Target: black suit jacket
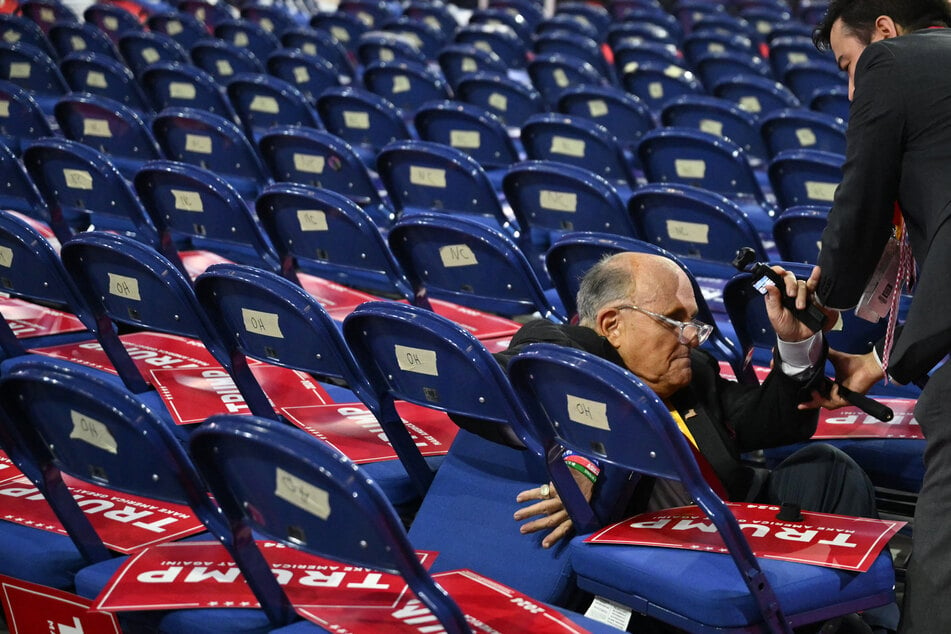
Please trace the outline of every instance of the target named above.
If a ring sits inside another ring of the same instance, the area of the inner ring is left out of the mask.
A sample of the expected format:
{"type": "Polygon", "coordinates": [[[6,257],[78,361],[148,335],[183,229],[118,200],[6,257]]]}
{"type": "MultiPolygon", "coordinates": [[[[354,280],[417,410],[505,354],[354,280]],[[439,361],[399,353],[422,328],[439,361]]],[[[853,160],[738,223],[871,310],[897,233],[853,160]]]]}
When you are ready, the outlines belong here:
{"type": "MultiPolygon", "coordinates": [[[[813,387],[811,380],[822,376],[819,372],[812,373],[806,381],[791,378],[778,370],[771,372],[761,386],[742,385],[719,377],[719,363],[706,352],[694,348],[691,354],[692,378],[690,385],[676,393],[670,400],[681,416],[697,443],[698,448],[708,461],[727,491],[729,498],[735,501],[754,501],[767,472],[748,465],[741,460],[741,453],[749,451],[805,441],[816,431],[819,410],[798,410],[797,405],[813,387]]],[[[582,326],[557,325],[546,320],[535,320],[524,325],[512,339],[509,349],[494,356],[506,367],[509,359],[531,343],[546,342],[585,350],[625,367],[616,350],[593,330],[582,326]]]]}
{"type": "Polygon", "coordinates": [[[890,236],[895,202],[900,203],[920,277],[904,327],[892,348],[888,374],[903,384],[923,376],[951,350],[951,222],[951,141],[951,33],[949,29],[927,29],[869,45],[856,63],[854,93],[847,133],[847,151],[842,180],[836,192],[818,261],[823,270],[817,296],[825,305],[843,310],[855,306],[890,236]]]}

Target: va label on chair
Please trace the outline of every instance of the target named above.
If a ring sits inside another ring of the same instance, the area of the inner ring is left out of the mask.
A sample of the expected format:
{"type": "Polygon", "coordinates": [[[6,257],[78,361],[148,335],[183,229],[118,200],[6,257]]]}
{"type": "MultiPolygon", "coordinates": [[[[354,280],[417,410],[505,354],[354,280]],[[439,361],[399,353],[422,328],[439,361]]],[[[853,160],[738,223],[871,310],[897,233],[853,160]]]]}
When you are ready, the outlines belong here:
{"type": "MultiPolygon", "coordinates": [[[[112,611],[230,607],[255,608],[259,604],[228,552],[219,542],[191,542],[167,543],[140,551],[126,561],[95,600],[94,609],[112,611]]],[[[405,582],[400,576],[379,572],[310,555],[274,542],[262,541],[259,546],[276,577],[297,610],[304,608],[317,609],[334,606],[381,608],[388,612],[407,591],[405,582]]],[[[420,551],[416,553],[425,568],[429,568],[437,555],[432,552],[420,551]]]]}
{"type": "MultiPolygon", "coordinates": [[[[732,511],[756,556],[862,572],[868,570],[891,537],[904,526],[906,522],[853,517],[803,511],[804,520],[799,522],[777,520],[778,506],[728,503],[727,507],[732,511]]],[[[728,552],[715,526],[699,507],[681,507],[639,515],[602,529],[585,539],[585,543],[654,546],[720,553],[728,552]]]]}
{"type": "Polygon", "coordinates": [[[0,575],[0,598],[11,634],[28,634],[42,632],[54,632],[58,634],[81,634],[85,633],[110,634],[121,634],[121,630],[114,615],[104,612],[90,611],[92,601],[67,592],[0,575]]]}

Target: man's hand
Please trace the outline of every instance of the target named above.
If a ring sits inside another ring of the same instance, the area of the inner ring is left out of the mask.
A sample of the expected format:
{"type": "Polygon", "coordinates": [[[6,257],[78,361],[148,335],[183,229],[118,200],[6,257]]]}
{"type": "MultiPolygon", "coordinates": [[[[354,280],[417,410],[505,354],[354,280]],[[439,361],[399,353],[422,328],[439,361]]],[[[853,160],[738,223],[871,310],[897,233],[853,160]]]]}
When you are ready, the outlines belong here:
{"type": "MultiPolygon", "coordinates": [[[[527,534],[550,529],[550,532],[542,539],[542,548],[549,548],[563,538],[569,535],[573,528],[573,524],[552,482],[550,484],[526,490],[517,495],[516,501],[520,503],[536,501],[536,503],[520,508],[514,515],[515,521],[519,521],[538,516],[542,517],[525,523],[520,528],[521,533],[527,534]]],[[[591,499],[594,483],[578,471],[571,469],[572,475],[587,500],[591,499]]]]}
{"type": "MultiPolygon", "coordinates": [[[[866,394],[873,385],[885,377],[880,363],[873,352],[866,353],[861,355],[844,353],[830,348],[828,352],[828,358],[832,363],[836,372],[836,379],[846,387],[856,393],[866,394]]],[[[833,385],[829,395],[825,397],[814,391],[812,395],[812,400],[800,404],[798,409],[808,409],[822,406],[827,409],[836,409],[850,404],[838,395],[838,385],[833,385]]]]}
{"type": "MultiPolygon", "coordinates": [[[[782,277],[785,284],[783,288],[771,285],[767,286],[765,301],[768,317],[778,337],[782,340],[788,342],[798,342],[810,338],[814,333],[783,305],[781,299],[781,292],[791,298],[795,298],[795,304],[797,308],[804,309],[813,302],[813,298],[821,273],[819,267],[815,267],[807,280],[797,280],[793,274],[779,266],[772,266],[773,270],[782,277]]],[[[838,320],[838,312],[830,309],[822,308],[826,316],[824,330],[831,329],[838,320]]]]}

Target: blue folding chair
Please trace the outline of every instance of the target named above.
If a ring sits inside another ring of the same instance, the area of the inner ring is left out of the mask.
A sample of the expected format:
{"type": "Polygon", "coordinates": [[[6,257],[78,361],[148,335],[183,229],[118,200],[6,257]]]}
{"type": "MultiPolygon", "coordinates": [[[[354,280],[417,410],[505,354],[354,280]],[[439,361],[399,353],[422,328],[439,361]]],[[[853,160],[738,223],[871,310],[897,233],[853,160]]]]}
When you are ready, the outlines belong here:
{"type": "Polygon", "coordinates": [[[0,209],[0,246],[5,254],[0,281],[3,292],[12,298],[52,308],[77,316],[85,326],[70,332],[39,334],[27,324],[25,328],[17,326],[17,313],[6,310],[7,306],[0,306],[0,350],[4,359],[19,357],[26,354],[31,349],[83,340],[90,340],[94,336],[85,328],[89,323],[89,314],[82,299],[65,270],[55,248],[38,230],[12,213],[0,209]]]}
{"type": "Polygon", "coordinates": [[[353,53],[360,36],[371,28],[368,25],[355,16],[338,10],[338,11],[316,13],[310,17],[309,25],[313,30],[330,35],[345,52],[353,53]]]}
{"type": "MultiPolygon", "coordinates": [[[[64,362],[38,358],[19,362],[0,382],[0,443],[46,499],[70,536],[66,537],[31,528],[28,541],[5,535],[3,543],[18,550],[18,557],[30,556],[29,567],[16,576],[56,587],[73,590],[82,596],[94,598],[126,557],[114,557],[101,540],[72,493],[63,485],[63,474],[115,491],[117,495],[130,494],[201,509],[200,518],[212,526],[223,523],[220,513],[178,439],[170,431],[167,423],[129,392],[100,378],[94,371],[64,362]],[[77,434],[77,419],[94,425],[101,442],[94,435],[77,434]],[[58,569],[54,572],[45,570],[52,558],[58,569]]],[[[269,623],[264,611],[243,609],[211,609],[123,614],[119,619],[125,631],[138,631],[267,632],[269,623]]],[[[4,562],[13,562],[15,558],[4,556],[4,562]]]]}
{"type": "Polygon", "coordinates": [[[455,29],[445,32],[438,27],[405,15],[400,15],[399,17],[385,21],[379,25],[380,32],[393,35],[411,44],[414,49],[418,51],[424,62],[435,61],[439,51],[449,40],[455,29]]]}
{"type": "Polygon", "coordinates": [[[157,62],[188,64],[190,60],[186,51],[173,37],[157,31],[143,31],[139,32],[123,32],[117,43],[118,48],[127,65],[134,75],[139,76],[146,67],[157,62]]]}
{"type": "MultiPolygon", "coordinates": [[[[577,349],[537,343],[510,361],[509,372],[514,387],[529,415],[530,434],[546,451],[550,473],[560,492],[576,485],[562,459],[565,449],[633,473],[679,481],[715,527],[729,552],[713,553],[700,550],[585,544],[577,537],[569,547],[580,587],[677,627],[693,631],[764,631],[791,632],[794,627],[886,604],[894,600],[894,571],[888,551],[879,555],[869,572],[859,573],[756,557],[732,512],[706,483],[686,439],[663,402],[634,375],[611,362],[577,349]],[[570,407],[582,402],[603,407],[601,415],[580,416],[570,407]],[[685,599],[684,578],[693,579],[685,599]]],[[[576,495],[565,500],[582,533],[597,527],[591,507],[576,495]]]]}
{"type": "Polygon", "coordinates": [[[772,79],[750,75],[741,75],[725,79],[713,86],[710,92],[715,96],[737,103],[740,108],[758,117],[762,116],[779,109],[800,107],[801,103],[791,91],[783,84],[772,79]]]}
{"type": "Polygon", "coordinates": [[[667,103],[685,94],[702,94],[706,92],[698,78],[690,71],[676,64],[663,64],[651,62],[630,62],[625,65],[621,72],[621,83],[625,90],[641,99],[654,113],[659,114],[667,103]]]}
{"type": "Polygon", "coordinates": [[[167,108],[155,116],[152,123],[153,132],[163,151],[169,159],[194,165],[214,172],[229,182],[239,193],[250,201],[271,181],[270,177],[256,149],[238,126],[227,119],[203,110],[188,108],[167,108]]]}
{"type": "Polygon", "coordinates": [[[534,0],[491,0],[489,7],[490,10],[497,10],[501,9],[504,13],[521,17],[530,33],[539,26],[544,19],[544,9],[539,3],[534,0]]]}
{"type": "Polygon", "coordinates": [[[312,28],[301,27],[285,31],[280,38],[285,50],[299,50],[307,55],[326,59],[336,68],[339,75],[347,78],[347,83],[351,83],[356,77],[356,66],[348,51],[335,35],[323,30],[312,28]]]}
{"type": "Polygon", "coordinates": [[[845,135],[846,126],[843,121],[834,116],[806,109],[786,109],[775,111],[761,118],[760,131],[771,158],[783,150],[817,150],[839,154],[844,156],[846,144],[845,135]]]}
{"type": "Polygon", "coordinates": [[[697,277],[729,279],[737,272],[731,264],[739,248],[752,247],[759,261],[766,260],[766,251],[756,227],[739,206],[720,194],[686,185],[666,184],[649,184],[637,190],[628,203],[629,211],[640,237],[679,256],[697,277]]]}
{"type": "Polygon", "coordinates": [[[195,65],[205,71],[219,83],[223,84],[238,74],[247,73],[264,73],[263,62],[247,49],[236,46],[220,39],[209,38],[200,40],[193,45],[189,52],[190,57],[195,65]]]}
{"type": "MultiPolygon", "coordinates": [[[[52,216],[46,203],[32,179],[11,149],[4,143],[0,141],[0,171],[3,175],[4,188],[0,188],[0,209],[18,212],[47,225],[53,224],[52,216]]],[[[63,224],[60,228],[59,235],[67,239],[71,234],[67,225],[63,224]]]]}
{"type": "Polygon", "coordinates": [[[41,50],[52,58],[56,58],[56,53],[46,35],[34,21],[24,16],[6,13],[0,15],[0,39],[5,42],[10,43],[18,42],[32,46],[41,50]]]}
{"type": "MultiPolygon", "coordinates": [[[[629,43],[634,44],[652,45],[657,44],[672,46],[675,58],[677,54],[677,42],[671,32],[657,24],[645,21],[632,21],[625,20],[615,22],[609,27],[605,36],[605,42],[615,54],[615,60],[618,48],[625,46],[629,43]]],[[[645,59],[640,61],[675,61],[675,59],[665,58],[652,60],[645,59]]]]}
{"type": "MultiPolygon", "coordinates": [[[[234,361],[232,376],[242,393],[263,395],[263,391],[247,367],[248,358],[308,373],[319,381],[345,384],[347,390],[336,389],[336,402],[361,402],[380,419],[385,418],[380,408],[387,407],[387,416],[396,415],[391,403],[384,406],[370,389],[341,335],[339,327],[317,300],[298,285],[276,274],[244,265],[220,264],[211,267],[196,279],[196,293],[220,336],[229,358],[234,361]],[[270,326],[254,328],[248,321],[249,313],[266,321],[270,326]]],[[[398,416],[383,425],[383,431],[400,459],[368,463],[363,467],[382,487],[391,503],[404,509],[414,508],[428,489],[441,458],[424,459],[398,416]]],[[[247,399],[252,414],[275,420],[284,420],[275,406],[256,398],[254,403],[247,399]]]]}
{"type": "Polygon", "coordinates": [[[492,51],[510,67],[515,70],[524,70],[528,61],[529,45],[510,27],[502,23],[473,23],[471,19],[469,24],[460,28],[456,33],[453,39],[453,43],[473,45],[478,48],[492,51]]]}
{"type": "Polygon", "coordinates": [[[170,259],[175,260],[175,253],[185,250],[201,250],[210,251],[230,260],[248,264],[273,271],[280,271],[280,260],[253,214],[249,205],[227,181],[208,170],[184,163],[162,160],[146,163],[136,175],[134,182],[136,192],[159,231],[163,253],[170,259]]]}
{"type": "Polygon", "coordinates": [[[327,88],[317,100],[317,110],[325,129],[353,145],[369,168],[374,169],[377,154],[382,147],[394,141],[413,138],[400,109],[387,99],[367,90],[351,87],[327,88]]]}
{"type": "Polygon", "coordinates": [[[562,549],[541,549],[539,536],[522,535],[512,517],[515,494],[546,479],[543,462],[533,448],[527,450],[515,430],[524,414],[500,365],[472,335],[454,323],[417,307],[393,303],[373,302],[358,307],[344,322],[344,337],[381,401],[403,400],[431,409],[446,411],[461,428],[434,479],[409,531],[413,546],[440,552],[433,571],[467,568],[496,579],[539,600],[563,604],[573,593],[569,563],[562,549]],[[404,351],[420,363],[407,363],[404,351]]]}
{"type": "Polygon", "coordinates": [[[663,66],[674,66],[683,67],[686,63],[682,53],[674,43],[666,41],[655,41],[639,36],[624,36],[622,31],[616,37],[620,38],[612,47],[615,69],[619,79],[628,70],[634,71],[640,64],[659,64],[663,66]]]}
{"type": "Polygon", "coordinates": [[[266,5],[259,3],[251,3],[240,8],[240,18],[256,23],[269,33],[278,36],[286,30],[297,26],[300,22],[300,16],[295,14],[294,10],[285,5],[266,5]]]}
{"type": "Polygon", "coordinates": [[[705,189],[726,196],[741,206],[761,233],[768,234],[771,230],[776,205],[768,194],[772,194],[754,171],[741,146],[731,140],[705,131],[676,127],[656,129],[645,134],[638,148],[639,155],[647,182],[661,184],[682,184],[705,189]]]}
{"type": "Polygon", "coordinates": [[[222,88],[211,75],[196,66],[186,64],[163,62],[157,62],[144,68],[139,78],[139,82],[156,112],[160,112],[167,108],[195,108],[204,110],[236,122],[238,118],[222,88]]]}
{"type": "Polygon", "coordinates": [[[51,137],[34,141],[23,153],[23,164],[45,201],[50,213],[50,225],[59,240],[64,243],[76,232],[84,231],[92,226],[98,229],[121,232],[153,246],[158,244],[158,234],[128,183],[107,156],[83,143],[67,139],[51,137]]]}
{"type": "Polygon", "coordinates": [[[187,14],[192,15],[211,32],[217,24],[234,18],[227,5],[213,4],[204,0],[178,0],[175,5],[178,11],[187,14]]]}
{"type": "Polygon", "coordinates": [[[270,54],[282,46],[277,35],[257,23],[243,18],[223,21],[217,24],[214,29],[214,36],[238,48],[244,49],[253,54],[258,61],[264,62],[270,54]]]}
{"type": "Polygon", "coordinates": [[[452,92],[438,68],[434,69],[415,62],[403,61],[383,62],[379,61],[371,63],[364,68],[362,78],[365,88],[392,103],[403,112],[404,118],[410,118],[413,111],[420,103],[432,100],[451,98],[452,92]]]}
{"type": "Polygon", "coordinates": [[[473,45],[461,44],[449,44],[438,53],[437,60],[443,74],[451,88],[455,91],[459,83],[465,76],[479,72],[491,73],[502,76],[506,75],[508,69],[504,62],[493,52],[477,48],[473,45]]]}
{"type": "Polygon", "coordinates": [[[111,99],[90,94],[74,94],[63,98],[57,103],[54,112],[60,130],[65,137],[89,146],[108,156],[119,171],[127,180],[131,180],[138,169],[147,161],[163,158],[162,152],[148,125],[139,113],[111,99]]]}
{"type": "Polygon", "coordinates": [[[775,78],[783,78],[787,70],[793,66],[815,62],[834,61],[828,52],[821,52],[816,48],[811,39],[811,34],[789,34],[777,33],[775,28],[769,40],[769,60],[775,78]]]}
{"type": "Polygon", "coordinates": [[[712,333],[703,345],[715,357],[730,364],[735,376],[743,382],[755,382],[755,378],[746,366],[739,348],[731,339],[732,333],[725,332],[714,315],[693,272],[674,254],[652,243],[613,234],[593,232],[569,232],[558,238],[546,252],[545,265],[555,287],[570,316],[577,315],[576,299],[582,277],[594,265],[606,256],[624,252],[631,252],[653,254],[668,258],[677,264],[690,281],[698,308],[697,319],[714,327],[712,333]]]}
{"type": "Polygon", "coordinates": [[[201,22],[193,15],[179,11],[160,11],[149,16],[146,23],[150,32],[159,33],[169,36],[179,44],[184,50],[188,51],[194,43],[209,36],[209,32],[201,22]]]}
{"type": "Polygon", "coordinates": [[[447,4],[439,3],[431,3],[424,0],[412,0],[403,7],[403,15],[414,20],[424,23],[450,39],[460,25],[447,4]]]}
{"type": "Polygon", "coordinates": [[[337,10],[346,13],[353,15],[372,28],[378,27],[401,14],[403,8],[397,3],[388,2],[384,0],[343,0],[337,5],[337,10]]]}
{"type": "Polygon", "coordinates": [[[48,34],[49,29],[57,22],[73,21],[78,22],[78,17],[70,8],[63,4],[54,0],[30,0],[19,3],[19,13],[28,18],[38,25],[44,34],[48,34]]]}
{"type": "Polygon", "coordinates": [[[778,201],[783,210],[794,206],[809,205],[831,206],[837,186],[841,180],[843,155],[813,150],[784,150],[773,157],[769,164],[769,178],[778,201]]]}
{"type": "Polygon", "coordinates": [[[54,134],[44,113],[30,92],[11,82],[0,80],[0,102],[4,106],[0,111],[0,141],[18,156],[29,142],[34,139],[50,136],[54,134]]]}
{"type": "Polygon", "coordinates": [[[121,61],[121,57],[114,43],[101,29],[90,23],[83,23],[71,21],[53,23],[47,36],[56,52],[57,58],[62,59],[73,53],[87,53],[100,55],[115,61],[121,61]]]}
{"type": "Polygon", "coordinates": [[[397,34],[374,30],[362,34],[356,45],[356,56],[359,63],[364,68],[375,62],[389,63],[394,62],[409,62],[426,65],[427,61],[423,53],[409,40],[397,34]]]}
{"type": "MultiPolygon", "coordinates": [[[[413,290],[392,254],[380,228],[369,214],[350,198],[325,187],[314,187],[292,183],[277,183],[266,188],[256,201],[256,214],[281,258],[281,271],[289,278],[288,272],[293,271],[317,276],[349,287],[416,302],[413,290]]],[[[421,305],[428,305],[424,297],[421,305]]]]}
{"type": "Polygon", "coordinates": [[[265,163],[276,181],[296,183],[327,189],[345,195],[366,211],[380,228],[388,228],[395,218],[395,213],[387,195],[380,192],[382,184],[372,177],[368,169],[352,146],[328,131],[293,126],[274,129],[259,140],[260,152],[265,163]]]}
{"type": "Polygon", "coordinates": [[[830,89],[847,85],[848,79],[847,74],[840,69],[833,60],[823,60],[819,62],[810,62],[789,66],[782,78],[783,83],[790,88],[802,103],[809,103],[815,94],[830,89]]]}
{"type": "Polygon", "coordinates": [[[117,60],[94,53],[71,53],[62,60],[60,67],[65,79],[74,92],[95,94],[115,101],[143,114],[150,114],[153,106],[146,97],[139,84],[129,68],[117,60]]]}
{"type": "Polygon", "coordinates": [[[622,144],[606,127],[585,117],[561,114],[548,113],[530,116],[521,128],[520,140],[528,160],[544,160],[576,166],[599,175],[612,184],[623,199],[627,199],[637,183],[637,175],[632,164],[628,162],[622,144]]]}
{"type": "Polygon", "coordinates": [[[732,102],[714,97],[703,95],[691,95],[682,97],[668,104],[661,113],[661,120],[664,125],[682,128],[692,128],[728,139],[740,146],[754,167],[762,166],[768,157],[756,118],[732,102]]]}
{"type": "Polygon", "coordinates": [[[441,100],[422,104],[415,112],[413,120],[414,127],[421,140],[446,145],[466,152],[480,164],[498,191],[504,170],[521,158],[519,149],[501,120],[489,111],[474,105],[452,100],[441,100]]]}
{"type": "Polygon", "coordinates": [[[532,84],[536,88],[549,109],[554,109],[557,105],[559,99],[567,88],[575,86],[598,86],[611,85],[608,79],[591,65],[580,58],[559,53],[543,53],[535,56],[527,65],[527,72],[532,84]]]}
{"type": "Polygon", "coordinates": [[[231,102],[242,123],[247,137],[256,143],[265,134],[274,128],[293,125],[317,128],[321,126],[320,120],[312,104],[307,97],[291,84],[268,74],[239,74],[226,83],[226,91],[231,102]]]}
{"type": "Polygon", "coordinates": [[[594,38],[584,35],[564,30],[553,30],[536,34],[533,44],[533,50],[537,56],[560,55],[582,60],[586,64],[591,66],[601,77],[602,81],[612,84],[616,84],[616,76],[613,65],[608,62],[603,53],[599,42],[602,31],[594,38]]]}
{"type": "Polygon", "coordinates": [[[548,297],[532,266],[514,241],[500,231],[471,219],[435,212],[419,212],[399,219],[387,236],[390,247],[414,288],[414,295],[424,294],[431,299],[439,299],[506,317],[537,313],[554,321],[563,322],[566,318],[562,307],[555,305],[557,299],[548,297]]]}
{"type": "Polygon", "coordinates": [[[122,35],[127,33],[144,32],[143,24],[140,18],[148,14],[147,10],[142,10],[139,15],[135,15],[121,6],[98,2],[87,7],[83,12],[85,22],[95,25],[117,45],[122,35]]]}
{"type": "Polygon", "coordinates": [[[482,71],[464,75],[459,81],[455,90],[457,99],[463,102],[479,106],[495,114],[510,128],[519,128],[529,116],[546,111],[548,108],[537,90],[514,79],[496,74],[490,71],[482,71]]]}
{"type": "Polygon", "coordinates": [[[595,32],[602,33],[610,26],[612,19],[610,14],[606,7],[594,5],[572,0],[558,5],[556,13],[556,16],[569,16],[574,18],[583,24],[587,24],[594,28],[595,32]]]}
{"type": "Polygon", "coordinates": [[[316,56],[308,55],[298,50],[287,50],[281,49],[271,54],[266,60],[265,65],[268,73],[292,85],[303,94],[311,104],[315,104],[318,97],[328,88],[340,86],[342,82],[340,74],[330,61],[316,56]]]}
{"type": "Polygon", "coordinates": [[[693,68],[705,87],[710,90],[722,81],[730,79],[736,76],[751,76],[772,79],[772,73],[768,64],[757,54],[750,52],[739,52],[726,50],[722,52],[710,52],[699,55],[693,62],[693,68]]]}
{"type": "MultiPolygon", "coordinates": [[[[688,62],[695,68],[701,58],[707,55],[753,54],[755,50],[752,39],[745,33],[741,32],[737,29],[728,29],[724,32],[717,29],[692,29],[691,33],[684,37],[681,47],[688,62]]],[[[747,68],[736,67],[741,73],[751,69],[747,68]]],[[[760,70],[756,70],[757,75],[762,72],[760,70]]]]}
{"type": "Polygon", "coordinates": [[[851,102],[848,93],[848,89],[846,85],[816,90],[808,105],[810,109],[835,116],[844,121],[848,121],[851,102]]]}
{"type": "Polygon", "coordinates": [[[598,87],[588,86],[566,88],[559,100],[557,107],[558,111],[570,115],[585,117],[607,128],[623,145],[627,154],[631,149],[636,147],[644,133],[654,128],[656,124],[649,109],[639,98],[616,87],[604,86],[598,87]]]}
{"type": "MultiPolygon", "coordinates": [[[[537,16],[529,16],[512,7],[502,7],[493,2],[493,6],[473,10],[465,26],[477,26],[481,28],[492,28],[507,27],[522,42],[530,42],[535,29],[543,18],[540,11],[537,16]]],[[[522,3],[533,9],[537,8],[531,1],[522,3]]],[[[492,50],[487,46],[479,46],[484,50],[492,50]]]]}
{"type": "Polygon", "coordinates": [[[58,99],[70,92],[70,88],[53,59],[41,50],[26,44],[14,43],[16,44],[0,44],[0,79],[8,81],[29,92],[47,116],[51,116],[53,107],[58,99]]]}
{"type": "Polygon", "coordinates": [[[511,236],[517,236],[518,227],[505,213],[496,190],[478,162],[464,151],[432,142],[411,140],[394,142],[384,147],[377,157],[377,170],[399,218],[423,211],[430,211],[456,217],[466,217],[499,229],[511,236]]]}
{"type": "Polygon", "coordinates": [[[821,237],[827,223],[828,207],[809,205],[789,207],[779,214],[774,223],[773,234],[778,252],[782,260],[789,262],[800,262],[814,265],[818,263],[818,258],[821,247],[821,237]]]}

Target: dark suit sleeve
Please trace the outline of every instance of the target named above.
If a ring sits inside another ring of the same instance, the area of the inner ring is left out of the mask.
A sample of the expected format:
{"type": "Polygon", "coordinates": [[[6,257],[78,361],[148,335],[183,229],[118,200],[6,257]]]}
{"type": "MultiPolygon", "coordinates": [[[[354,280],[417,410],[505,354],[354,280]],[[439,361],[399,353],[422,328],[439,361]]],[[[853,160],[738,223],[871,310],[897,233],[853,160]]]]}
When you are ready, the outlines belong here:
{"type": "Polygon", "coordinates": [[[895,62],[892,52],[883,42],[868,46],[857,62],[854,96],[847,133],[847,154],[843,169],[843,178],[837,190],[823,235],[819,262],[822,272],[817,297],[824,305],[840,309],[856,306],[890,236],[901,171],[903,136],[902,78],[896,77],[895,62]]]}

